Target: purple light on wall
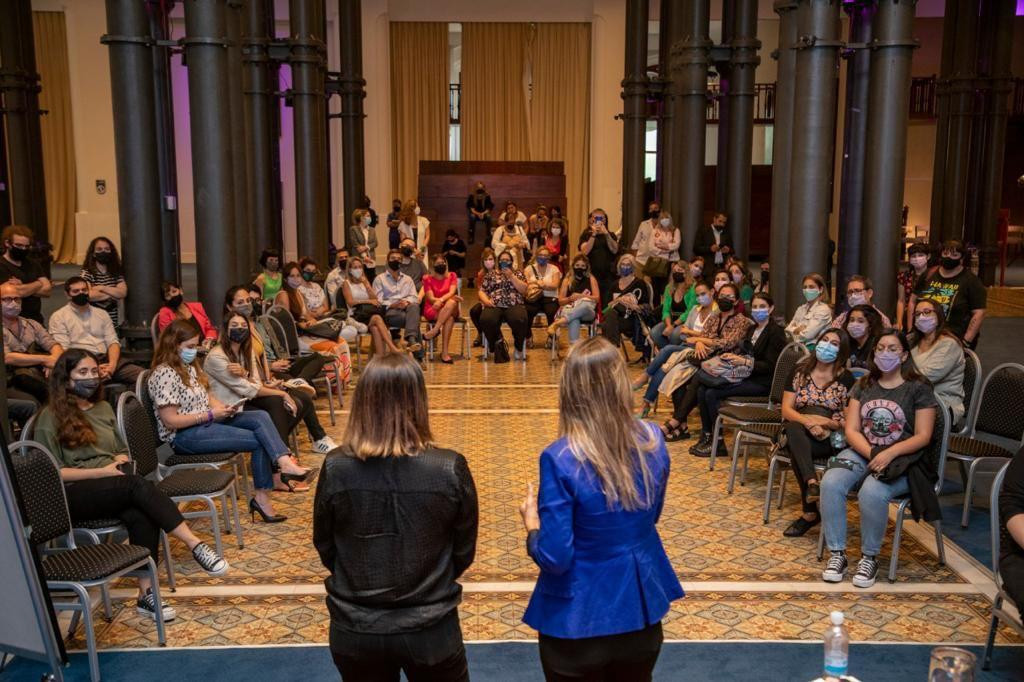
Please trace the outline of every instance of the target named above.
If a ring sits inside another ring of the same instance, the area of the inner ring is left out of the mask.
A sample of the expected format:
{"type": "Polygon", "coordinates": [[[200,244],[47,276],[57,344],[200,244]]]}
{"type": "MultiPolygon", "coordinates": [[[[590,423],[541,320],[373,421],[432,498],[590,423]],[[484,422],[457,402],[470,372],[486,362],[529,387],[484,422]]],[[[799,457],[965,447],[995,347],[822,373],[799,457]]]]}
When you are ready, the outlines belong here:
{"type": "Polygon", "coordinates": [[[1024,16],[1024,0],[1017,0],[1016,11],[1016,16],[1024,16]]]}

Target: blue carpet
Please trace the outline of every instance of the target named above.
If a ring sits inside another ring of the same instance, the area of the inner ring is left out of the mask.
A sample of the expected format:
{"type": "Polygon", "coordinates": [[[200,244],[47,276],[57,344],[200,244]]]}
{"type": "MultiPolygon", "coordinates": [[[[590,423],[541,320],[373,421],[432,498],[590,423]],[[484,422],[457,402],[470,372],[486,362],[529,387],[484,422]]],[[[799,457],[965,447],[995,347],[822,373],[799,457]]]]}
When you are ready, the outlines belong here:
{"type": "Polygon", "coordinates": [[[969,527],[965,529],[961,527],[960,522],[962,511],[962,501],[958,495],[954,500],[940,499],[943,516],[943,534],[988,569],[991,570],[992,560],[989,510],[972,507],[969,522],[969,527]]]}
{"type": "MultiPolygon", "coordinates": [[[[325,645],[307,647],[158,650],[101,653],[100,658],[102,678],[112,681],[179,682],[184,679],[209,681],[252,681],[325,680],[338,678],[325,645]]],[[[820,643],[745,642],[741,643],[671,643],[664,645],[655,673],[656,681],[705,680],[736,682],[743,680],[811,680],[821,674],[822,648],[820,643]]],[[[931,645],[856,644],[851,647],[851,673],[862,680],[921,680],[927,676],[931,645]]],[[[535,643],[498,643],[467,645],[472,679],[490,682],[523,682],[543,679],[535,643]]],[[[1024,647],[996,647],[992,672],[978,670],[977,681],[1021,680],[1024,669],[1024,647]]],[[[37,681],[45,668],[38,663],[17,659],[0,676],[0,680],[37,681]]],[[[65,679],[73,682],[89,680],[85,654],[74,654],[71,667],[65,671],[65,679]]],[[[980,656],[980,647],[967,647],[980,656]]]]}

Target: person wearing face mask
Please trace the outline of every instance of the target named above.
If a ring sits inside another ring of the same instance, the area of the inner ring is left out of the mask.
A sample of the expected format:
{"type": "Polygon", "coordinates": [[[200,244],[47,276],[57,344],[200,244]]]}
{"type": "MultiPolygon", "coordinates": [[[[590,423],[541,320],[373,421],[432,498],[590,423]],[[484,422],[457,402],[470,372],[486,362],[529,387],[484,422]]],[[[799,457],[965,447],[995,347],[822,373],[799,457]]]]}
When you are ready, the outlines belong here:
{"type": "Polygon", "coordinates": [[[0,235],[5,251],[0,260],[0,282],[6,282],[16,286],[18,295],[22,300],[22,309],[21,316],[43,324],[44,320],[41,311],[41,297],[50,297],[53,285],[40,265],[30,254],[34,232],[26,227],[18,225],[11,225],[6,227],[0,235]]]}
{"type": "Polygon", "coordinates": [[[443,255],[434,255],[433,273],[424,277],[423,284],[424,299],[423,316],[432,324],[429,330],[422,335],[424,339],[432,339],[440,334],[442,338],[441,362],[445,364],[452,364],[453,360],[449,352],[450,339],[455,322],[460,318],[460,305],[463,300],[459,292],[458,278],[455,273],[448,271],[447,263],[443,255]]]}
{"type": "Polygon", "coordinates": [[[355,257],[351,259],[346,278],[339,288],[340,299],[349,313],[349,317],[368,328],[374,343],[374,353],[380,355],[392,352],[402,352],[394,343],[383,317],[385,309],[377,298],[372,285],[365,275],[361,259],[355,257]]]}
{"type": "Polygon", "coordinates": [[[371,280],[375,277],[376,261],[376,250],[378,246],[378,240],[371,213],[365,209],[355,209],[352,216],[352,224],[348,227],[347,248],[360,257],[368,276],[371,280]]]}
{"type": "Polygon", "coordinates": [[[190,321],[202,336],[204,340],[203,347],[208,349],[218,337],[218,332],[211,322],[201,302],[185,302],[183,295],[183,291],[180,285],[172,282],[163,282],[161,286],[161,297],[164,303],[159,312],[157,320],[158,331],[161,331],[176,319],[190,321]]]}
{"type": "Polygon", "coordinates": [[[419,329],[421,296],[411,277],[402,271],[403,252],[392,250],[387,257],[387,270],[376,277],[373,283],[374,292],[381,305],[385,307],[384,319],[389,327],[403,329],[403,349],[409,349],[418,358],[422,357],[422,345],[419,341],[420,333],[419,329]]]}
{"type": "Polygon", "coordinates": [[[301,282],[297,288],[305,303],[307,311],[316,318],[321,318],[327,315],[331,308],[324,289],[316,281],[318,267],[315,261],[309,258],[302,258],[299,263],[301,282]]]}
{"type": "Polygon", "coordinates": [[[938,269],[919,279],[911,300],[909,312],[912,317],[916,300],[928,298],[942,305],[949,329],[969,348],[976,349],[987,303],[987,292],[981,280],[963,264],[968,254],[960,240],[948,240],[942,244],[941,258],[938,269]]]}
{"type": "Polygon", "coordinates": [[[909,303],[919,279],[933,273],[935,268],[929,264],[930,252],[929,246],[925,244],[912,244],[908,250],[908,256],[909,268],[901,269],[897,276],[897,309],[895,321],[897,328],[904,331],[913,329],[913,321],[909,313],[909,303]]]}
{"type": "Polygon", "coordinates": [[[526,223],[526,231],[528,239],[533,245],[542,232],[547,229],[551,219],[546,205],[540,204],[537,208],[535,213],[529,216],[526,223]]]}
{"type": "Polygon", "coordinates": [[[422,302],[422,293],[423,279],[428,271],[424,261],[416,257],[416,253],[415,242],[409,238],[403,238],[400,244],[401,262],[400,271],[411,278],[414,284],[416,289],[420,294],[420,299],[422,302]]]}
{"type": "MultiPolygon", "coordinates": [[[[57,460],[70,516],[76,526],[94,520],[116,518],[126,527],[129,543],[147,548],[154,562],[158,562],[161,530],[184,543],[199,567],[211,576],[223,576],[230,568],[228,562],[194,533],[173,501],[149,480],[132,472],[127,448],[118,431],[114,411],[104,397],[96,356],[87,351],[76,349],[64,352],[54,366],[51,376],[51,399],[38,415],[33,431],[33,439],[44,445],[57,460]]],[[[157,608],[150,577],[138,577],[137,612],[155,621],[157,608]]],[[[176,616],[173,607],[161,604],[164,621],[173,620],[176,616]]]]}
{"type": "Polygon", "coordinates": [[[40,323],[21,316],[22,301],[18,293],[18,287],[11,283],[3,283],[0,287],[0,299],[2,303],[2,313],[4,357],[8,391],[22,391],[39,403],[45,403],[48,397],[48,384],[46,373],[52,368],[64,349],[52,337],[40,323]]]}
{"type": "Polygon", "coordinates": [[[395,198],[393,201],[392,210],[387,216],[388,238],[388,249],[397,249],[401,240],[401,235],[398,229],[400,223],[401,223],[402,203],[400,199],[395,198]]]}
{"type": "Polygon", "coordinates": [[[940,474],[936,469],[938,453],[932,442],[940,406],[927,380],[918,373],[910,356],[910,347],[905,335],[893,329],[884,330],[876,344],[871,371],[853,386],[846,412],[845,435],[848,446],[832,460],[821,481],[821,508],[824,539],[830,554],[821,578],[827,582],[842,582],[850,567],[846,555],[847,533],[847,495],[857,487],[860,516],[861,557],[852,580],[855,587],[865,588],[872,586],[877,578],[880,551],[888,523],[890,502],[895,497],[909,494],[911,512],[915,520],[935,521],[942,518],[934,484],[940,474]]]}
{"type": "Polygon", "coordinates": [[[619,236],[611,230],[608,224],[608,214],[601,208],[595,208],[587,218],[587,227],[580,236],[579,243],[575,246],[585,256],[590,259],[590,271],[597,280],[597,284],[601,289],[601,302],[611,301],[611,293],[615,285],[615,280],[618,275],[615,269],[615,263],[616,255],[619,251],[619,236]]]}
{"type": "Polygon", "coordinates": [[[281,270],[282,260],[280,252],[276,249],[266,248],[261,253],[259,261],[262,270],[253,282],[261,288],[264,301],[273,301],[281,289],[283,281],[281,270]]]}
{"type": "Polygon", "coordinates": [[[654,201],[648,205],[648,212],[646,217],[638,226],[633,240],[629,249],[634,253],[637,263],[643,268],[647,263],[652,254],[654,230],[659,221],[661,211],[660,202],[654,201]]]}
{"type": "Polygon", "coordinates": [[[802,292],[805,302],[798,307],[785,329],[792,340],[803,344],[811,348],[823,330],[830,326],[832,318],[832,309],[828,302],[828,294],[824,278],[819,273],[812,273],[802,278],[802,292]]]}
{"type": "Polygon", "coordinates": [[[507,250],[513,259],[515,269],[521,269],[525,263],[525,259],[529,246],[529,239],[524,229],[525,221],[513,216],[522,214],[508,212],[502,214],[503,219],[499,219],[499,226],[493,233],[491,247],[499,258],[507,250]]]}
{"type": "MultiPolygon", "coordinates": [[[[225,314],[218,345],[213,348],[202,366],[210,381],[210,394],[224,405],[235,405],[241,403],[243,410],[263,410],[270,416],[282,441],[286,441],[301,421],[306,425],[315,452],[326,454],[337,447],[320,424],[312,398],[306,391],[287,387],[282,380],[276,379],[270,374],[265,356],[256,354],[248,318],[238,313],[225,314]]],[[[275,484],[275,488],[288,492],[289,486],[275,484]]]]}
{"type": "Polygon", "coordinates": [[[461,285],[464,271],[466,264],[467,249],[466,242],[460,238],[458,234],[450,228],[446,233],[445,243],[443,243],[441,253],[446,263],[448,271],[454,273],[461,285]]]}
{"type": "Polygon", "coordinates": [[[549,251],[551,262],[564,274],[568,266],[569,258],[569,248],[568,231],[565,221],[560,218],[552,218],[536,237],[531,247],[534,252],[543,247],[549,251]]]}
{"type": "Polygon", "coordinates": [[[551,262],[551,252],[545,247],[541,247],[537,251],[533,262],[527,267],[525,272],[528,284],[532,287],[539,288],[541,293],[540,297],[526,303],[527,313],[527,319],[532,320],[540,313],[544,314],[549,327],[554,324],[555,319],[559,306],[558,295],[561,282],[561,274],[557,267],[551,262]]]}
{"type": "Polygon", "coordinates": [[[515,268],[511,253],[506,251],[497,257],[497,267],[492,269],[485,260],[485,272],[479,291],[479,296],[482,307],[480,319],[480,327],[494,353],[495,363],[508,362],[509,356],[500,327],[502,322],[508,324],[514,339],[514,359],[525,359],[526,340],[530,333],[525,302],[523,297],[528,287],[524,274],[515,268]]]}
{"type": "Polygon", "coordinates": [[[733,253],[733,245],[730,233],[727,226],[727,217],[725,213],[718,212],[714,214],[712,224],[699,227],[694,239],[693,250],[694,254],[703,256],[708,264],[720,267],[725,265],[727,257],[733,253]]]}
{"type": "Polygon", "coordinates": [[[841,328],[847,332],[850,342],[849,367],[866,369],[870,369],[871,356],[877,336],[885,326],[876,309],[865,303],[852,308],[847,315],[846,323],[841,328]]]}
{"type": "Polygon", "coordinates": [[[468,244],[473,244],[478,223],[483,223],[483,235],[489,235],[493,221],[491,212],[494,208],[494,203],[483,182],[479,180],[475,185],[473,192],[467,197],[466,206],[468,218],[468,244]]]}
{"type": "Polygon", "coordinates": [[[90,283],[91,304],[107,312],[115,326],[119,326],[119,302],[127,296],[128,291],[117,249],[110,240],[104,237],[96,237],[89,243],[80,275],[90,283]]]}
{"type": "Polygon", "coordinates": [[[398,229],[403,240],[410,240],[414,243],[415,255],[425,266],[429,263],[427,250],[430,239],[430,222],[425,216],[421,215],[421,208],[416,200],[409,200],[403,204],[398,229]]]}
{"type": "Polygon", "coordinates": [[[821,464],[835,454],[837,445],[844,443],[845,414],[854,380],[852,375],[845,367],[850,345],[848,337],[842,331],[829,328],[817,340],[814,351],[798,363],[788,380],[783,395],[781,406],[787,448],[794,473],[800,488],[803,513],[784,530],[784,537],[800,537],[821,521],[818,502],[821,496],[819,476],[815,468],[816,463],[821,464]]]}
{"type": "Polygon", "coordinates": [[[498,225],[504,225],[510,223],[519,223],[521,227],[526,225],[527,217],[523,211],[519,210],[517,204],[510,200],[506,202],[504,209],[498,218],[498,225]]]}
{"type": "MultiPolygon", "coordinates": [[[[880,310],[872,305],[873,289],[870,279],[861,275],[852,275],[847,283],[846,294],[847,305],[851,308],[861,305],[872,306],[882,320],[882,325],[887,328],[892,326],[888,317],[880,310]]],[[[834,328],[842,328],[845,323],[850,310],[847,310],[835,318],[830,325],[834,328]]]]}
{"type": "Polygon", "coordinates": [[[105,311],[91,305],[89,301],[89,284],[83,277],[73,276],[65,281],[64,288],[69,300],[68,304],[54,312],[50,317],[48,330],[54,341],[65,350],[75,348],[89,351],[99,359],[100,377],[105,380],[133,386],[143,369],[122,359],[120,343],[113,323],[105,311]]]}
{"type": "Polygon", "coordinates": [[[558,301],[560,308],[553,323],[547,329],[548,334],[556,343],[559,326],[567,326],[570,346],[579,341],[582,324],[593,322],[599,303],[597,282],[590,271],[589,262],[586,256],[579,254],[573,259],[570,271],[562,280],[559,292],[558,301]]]}
{"type": "Polygon", "coordinates": [[[673,263],[680,262],[679,247],[681,243],[681,237],[679,229],[673,225],[671,215],[665,211],[661,211],[654,225],[650,242],[650,257],[642,271],[650,280],[653,288],[654,296],[653,305],[659,305],[662,294],[669,280],[673,263]]]}
{"type": "Polygon", "coordinates": [[[727,266],[726,270],[729,276],[730,280],[740,288],[740,299],[744,304],[748,304],[752,299],[754,292],[750,274],[745,263],[741,260],[733,258],[727,266]]]}
{"type": "MultiPolygon", "coordinates": [[[[483,247],[480,258],[481,267],[477,272],[473,279],[473,285],[479,289],[487,272],[494,270],[497,266],[497,261],[493,250],[489,247],[483,247]]],[[[477,336],[471,346],[475,348],[483,346],[483,332],[480,326],[480,320],[483,308],[483,306],[479,301],[470,308],[469,315],[472,323],[477,332],[477,336]]]]}
{"type": "Polygon", "coordinates": [[[930,299],[920,299],[914,308],[914,331],[910,334],[911,354],[915,367],[932,384],[935,394],[952,412],[954,425],[958,425],[965,415],[965,400],[964,379],[966,362],[961,341],[947,326],[942,307],[939,303],[930,299]]]}
{"type": "Polygon", "coordinates": [[[755,293],[770,293],[770,269],[769,262],[765,261],[760,265],[760,278],[755,288],[755,293]]]}
{"type": "Polygon", "coordinates": [[[333,306],[336,309],[343,309],[347,308],[344,301],[340,296],[340,291],[342,284],[346,279],[350,261],[350,255],[348,249],[340,249],[336,255],[336,266],[329,272],[324,281],[324,288],[326,292],[328,304],[333,306]]]}
{"type": "Polygon", "coordinates": [[[314,472],[299,466],[277,431],[271,417],[262,410],[241,411],[239,402],[229,405],[220,401],[209,391],[210,379],[196,361],[199,337],[187,321],[177,319],[161,332],[153,358],[153,368],[148,377],[147,386],[153,405],[160,439],[170,445],[180,456],[224,452],[250,452],[255,497],[249,499],[249,508],[253,519],[258,514],[265,523],[279,523],[287,518],[275,514],[270,496],[273,485],[272,468],[275,462],[281,473],[281,481],[286,485],[291,481],[306,482],[314,472]]]}
{"type": "Polygon", "coordinates": [[[672,266],[669,284],[665,289],[661,305],[661,322],[651,328],[651,336],[657,348],[662,349],[669,345],[678,345],[682,343],[684,322],[688,313],[688,305],[686,299],[686,295],[693,287],[694,282],[690,273],[689,264],[684,261],[676,261],[672,266]]]}
{"type": "Polygon", "coordinates": [[[621,336],[626,335],[633,340],[644,311],[649,309],[651,304],[651,290],[647,283],[638,277],[635,258],[627,252],[619,258],[617,265],[618,278],[609,289],[609,300],[604,310],[604,318],[601,325],[603,336],[617,346],[621,344],[621,336]]]}

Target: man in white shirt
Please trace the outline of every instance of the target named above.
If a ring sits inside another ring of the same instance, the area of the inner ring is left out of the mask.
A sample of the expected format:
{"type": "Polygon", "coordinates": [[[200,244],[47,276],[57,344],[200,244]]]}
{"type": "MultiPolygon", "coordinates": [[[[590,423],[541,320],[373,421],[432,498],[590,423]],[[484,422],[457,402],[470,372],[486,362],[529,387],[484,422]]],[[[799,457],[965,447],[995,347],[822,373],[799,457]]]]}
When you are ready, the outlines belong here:
{"type": "Polygon", "coordinates": [[[338,307],[336,298],[337,293],[341,286],[347,276],[349,252],[345,249],[340,249],[336,255],[336,267],[331,270],[325,278],[324,287],[328,297],[328,302],[332,309],[338,307]]]}
{"type": "Polygon", "coordinates": [[[49,325],[49,332],[55,342],[65,349],[84,349],[96,355],[99,363],[100,377],[105,380],[134,386],[138,377],[143,371],[142,367],[123,361],[120,356],[121,349],[116,330],[107,312],[89,304],[90,285],[86,279],[75,275],[65,281],[64,288],[70,303],[51,314],[49,325]]]}
{"type": "Polygon", "coordinates": [[[630,248],[635,254],[636,260],[642,269],[652,254],[653,244],[653,238],[655,226],[659,219],[661,208],[659,202],[654,201],[649,204],[649,209],[648,218],[640,223],[633,241],[630,248]]]}
{"type": "Polygon", "coordinates": [[[404,329],[404,341],[419,359],[422,353],[419,328],[420,314],[420,301],[413,279],[402,272],[402,253],[397,250],[390,250],[387,257],[387,269],[374,279],[373,286],[376,295],[381,304],[385,307],[384,320],[389,327],[404,329]]]}
{"type": "Polygon", "coordinates": [[[847,284],[847,301],[848,309],[836,317],[831,324],[831,328],[841,328],[845,323],[852,308],[858,305],[871,305],[880,316],[884,328],[891,328],[891,322],[887,315],[872,304],[873,288],[871,280],[864,276],[856,274],[851,276],[847,284]]]}

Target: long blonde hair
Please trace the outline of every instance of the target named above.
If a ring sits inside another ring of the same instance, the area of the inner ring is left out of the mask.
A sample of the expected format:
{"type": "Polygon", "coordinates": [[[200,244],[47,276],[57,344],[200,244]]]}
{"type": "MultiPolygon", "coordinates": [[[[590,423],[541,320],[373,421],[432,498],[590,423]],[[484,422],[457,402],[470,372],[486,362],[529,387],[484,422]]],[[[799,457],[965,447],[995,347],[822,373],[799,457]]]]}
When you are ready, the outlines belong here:
{"type": "Polygon", "coordinates": [[[590,463],[598,478],[610,509],[616,501],[627,511],[650,507],[653,483],[647,456],[656,449],[658,441],[652,429],[643,422],[634,418],[632,411],[632,393],[626,367],[618,349],[603,337],[592,337],[576,345],[570,352],[562,368],[559,392],[559,436],[567,439],[570,451],[578,461],[590,463]],[[643,491],[638,485],[636,475],[638,468],[642,475],[643,491]]]}

